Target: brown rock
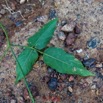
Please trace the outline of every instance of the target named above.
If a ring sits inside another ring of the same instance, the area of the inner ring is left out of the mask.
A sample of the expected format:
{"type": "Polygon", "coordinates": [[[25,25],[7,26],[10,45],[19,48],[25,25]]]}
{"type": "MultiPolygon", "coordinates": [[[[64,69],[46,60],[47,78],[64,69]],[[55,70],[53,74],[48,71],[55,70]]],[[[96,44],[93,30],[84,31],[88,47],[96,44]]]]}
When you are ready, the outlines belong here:
{"type": "Polygon", "coordinates": [[[71,33],[67,36],[66,41],[66,45],[69,46],[73,45],[76,39],[74,33],[71,33]]]}
{"type": "Polygon", "coordinates": [[[25,88],[23,91],[23,95],[25,100],[30,99],[27,89],[25,88]]]}
{"type": "Polygon", "coordinates": [[[74,33],[76,34],[80,34],[81,33],[81,29],[79,25],[76,25],[74,28],[74,33]]]}

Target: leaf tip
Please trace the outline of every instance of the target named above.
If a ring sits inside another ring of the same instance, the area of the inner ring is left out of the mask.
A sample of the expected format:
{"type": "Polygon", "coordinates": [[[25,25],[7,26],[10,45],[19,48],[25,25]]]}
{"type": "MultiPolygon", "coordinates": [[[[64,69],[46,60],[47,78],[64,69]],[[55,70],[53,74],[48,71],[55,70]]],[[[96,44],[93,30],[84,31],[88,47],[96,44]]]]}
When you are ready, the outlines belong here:
{"type": "Polygon", "coordinates": [[[96,76],[96,75],[92,73],[91,77],[92,76],[96,76]]]}
{"type": "Polygon", "coordinates": [[[50,20],[56,22],[57,23],[59,19],[57,18],[53,18],[55,19],[50,20]]]}

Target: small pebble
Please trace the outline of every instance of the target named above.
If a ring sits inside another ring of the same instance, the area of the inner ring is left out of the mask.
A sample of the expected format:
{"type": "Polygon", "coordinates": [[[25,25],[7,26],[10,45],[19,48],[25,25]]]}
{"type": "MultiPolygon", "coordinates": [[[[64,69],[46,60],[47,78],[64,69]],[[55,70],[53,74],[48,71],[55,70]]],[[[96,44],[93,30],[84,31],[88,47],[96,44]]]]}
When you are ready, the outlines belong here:
{"type": "Polygon", "coordinates": [[[97,69],[98,68],[102,68],[103,67],[102,63],[98,64],[100,63],[96,64],[97,69]]]}
{"type": "Polygon", "coordinates": [[[67,24],[67,20],[62,20],[61,22],[61,26],[63,26],[67,24]]]}
{"type": "Polygon", "coordinates": [[[14,99],[13,99],[9,102],[12,103],[16,103],[18,102],[14,99]]]}
{"type": "MultiPolygon", "coordinates": [[[[31,7],[31,5],[27,5],[24,13],[27,14],[33,11],[33,7],[36,5],[34,4],[33,3],[31,7]]],[[[35,21],[37,20],[35,19],[34,19],[35,21]]]]}
{"type": "Polygon", "coordinates": [[[44,3],[45,5],[45,0],[39,0],[43,7],[44,3]]]}
{"type": "Polygon", "coordinates": [[[25,99],[21,96],[16,99],[20,102],[18,103],[25,103],[24,100],[25,99]]]}
{"type": "Polygon", "coordinates": [[[54,91],[55,90],[56,90],[58,85],[58,81],[57,78],[52,77],[49,81],[48,84],[49,89],[54,91]]]}
{"type": "Polygon", "coordinates": [[[21,26],[23,23],[23,21],[16,20],[16,18],[19,18],[17,16],[19,15],[14,14],[16,15],[10,15],[9,18],[17,27],[21,26]]]}
{"type": "Polygon", "coordinates": [[[71,88],[69,85],[68,90],[69,92],[73,92],[72,86],[71,88]]]}
{"type": "Polygon", "coordinates": [[[77,19],[80,19],[81,17],[81,15],[79,14],[77,14],[77,19]]]}
{"type": "Polygon", "coordinates": [[[47,22],[48,19],[47,15],[43,15],[45,16],[40,16],[35,19],[39,22],[45,23],[46,22],[47,22]]]}
{"type": "Polygon", "coordinates": [[[101,78],[102,76],[102,74],[97,70],[95,71],[96,75],[97,78],[101,78]]]}
{"type": "Polygon", "coordinates": [[[97,88],[96,93],[96,95],[99,95],[99,90],[97,88]]]}
{"type": "Polygon", "coordinates": [[[81,29],[77,24],[74,29],[74,33],[76,34],[80,34],[81,33],[81,29]]]}
{"type": "Polygon", "coordinates": [[[26,0],[20,0],[20,4],[21,4],[25,3],[26,0]]]}
{"type": "Polygon", "coordinates": [[[72,21],[71,23],[64,25],[61,29],[62,31],[67,32],[72,32],[75,26],[75,25],[72,21]]]}
{"type": "Polygon", "coordinates": [[[18,27],[20,26],[24,23],[22,21],[18,21],[14,24],[18,27]]]}
{"type": "Polygon", "coordinates": [[[81,49],[76,50],[77,53],[80,53],[84,51],[81,49]]]}
{"type": "Polygon", "coordinates": [[[88,41],[87,42],[87,47],[91,48],[92,49],[96,48],[100,42],[100,39],[97,37],[93,37],[88,41]]]}
{"type": "Polygon", "coordinates": [[[74,33],[70,33],[67,37],[66,40],[65,44],[66,42],[66,46],[70,46],[74,44],[76,38],[75,37],[74,33]]]}
{"type": "Polygon", "coordinates": [[[96,89],[96,85],[92,85],[91,88],[92,89],[96,89]]]}
{"type": "Polygon", "coordinates": [[[55,72],[54,71],[52,68],[48,67],[47,70],[48,74],[49,73],[55,72]]]}
{"type": "Polygon", "coordinates": [[[57,14],[55,9],[50,9],[49,14],[49,18],[52,19],[57,17],[57,14]]]}
{"type": "Polygon", "coordinates": [[[65,32],[60,32],[59,31],[58,36],[59,39],[64,41],[66,38],[65,34],[63,33],[65,32]]]}
{"type": "Polygon", "coordinates": [[[83,61],[83,63],[85,66],[90,68],[91,66],[92,68],[92,64],[93,66],[96,60],[94,58],[90,58],[88,59],[83,61]]]}
{"type": "Polygon", "coordinates": [[[6,10],[5,9],[1,9],[0,12],[0,14],[4,15],[6,12],[6,10]]]}
{"type": "Polygon", "coordinates": [[[52,39],[50,40],[50,44],[55,45],[56,44],[56,40],[52,39]]]}
{"type": "Polygon", "coordinates": [[[72,76],[69,77],[69,82],[74,81],[74,77],[72,76]]]}

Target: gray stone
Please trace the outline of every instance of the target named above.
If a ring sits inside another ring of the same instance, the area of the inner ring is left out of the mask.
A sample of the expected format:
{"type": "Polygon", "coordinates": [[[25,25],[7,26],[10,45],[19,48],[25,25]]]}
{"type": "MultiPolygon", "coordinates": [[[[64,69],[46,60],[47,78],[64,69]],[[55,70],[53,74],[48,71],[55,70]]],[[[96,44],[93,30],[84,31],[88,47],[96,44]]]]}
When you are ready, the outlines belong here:
{"type": "Polygon", "coordinates": [[[97,59],[91,58],[90,58],[86,60],[83,60],[83,63],[85,66],[90,68],[91,67],[95,64],[96,60],[97,59]]]}
{"type": "Polygon", "coordinates": [[[1,9],[0,12],[0,14],[4,15],[6,12],[6,10],[5,9],[1,9]]]}
{"type": "Polygon", "coordinates": [[[61,22],[61,26],[63,26],[67,24],[67,20],[62,20],[61,22]]]}
{"type": "Polygon", "coordinates": [[[43,22],[43,23],[47,22],[48,18],[47,15],[43,15],[45,16],[40,16],[35,19],[39,22],[43,22]]]}
{"type": "Polygon", "coordinates": [[[92,89],[96,89],[96,85],[92,85],[91,88],[92,89]]]}
{"type": "Polygon", "coordinates": [[[100,42],[100,39],[97,37],[93,37],[88,41],[87,42],[87,47],[91,48],[92,49],[96,48],[100,42]]]}
{"type": "Polygon", "coordinates": [[[65,40],[66,38],[65,34],[63,32],[59,32],[58,34],[58,38],[61,40],[65,40]]]}
{"type": "Polygon", "coordinates": [[[17,100],[13,99],[9,102],[12,103],[16,103],[16,101],[17,100]]]}
{"type": "Polygon", "coordinates": [[[49,18],[52,19],[57,17],[57,14],[55,9],[51,9],[49,12],[49,18]]]}
{"type": "Polygon", "coordinates": [[[20,4],[21,4],[25,3],[26,0],[20,0],[20,4]]]}

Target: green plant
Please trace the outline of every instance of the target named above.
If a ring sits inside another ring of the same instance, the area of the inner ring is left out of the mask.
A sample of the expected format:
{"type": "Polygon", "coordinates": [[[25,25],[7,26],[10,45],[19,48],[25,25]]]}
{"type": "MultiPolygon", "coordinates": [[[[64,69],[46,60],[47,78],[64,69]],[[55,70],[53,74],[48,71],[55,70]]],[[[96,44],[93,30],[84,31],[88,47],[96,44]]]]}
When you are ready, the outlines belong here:
{"type": "Polygon", "coordinates": [[[43,59],[46,64],[51,67],[57,71],[61,73],[71,74],[83,76],[95,76],[90,71],[86,70],[86,69],[81,62],[72,55],[67,53],[63,50],[61,48],[51,47],[47,48],[44,52],[41,50],[45,49],[46,46],[49,42],[52,37],[56,27],[57,23],[57,21],[59,20],[56,19],[52,20],[46,24],[34,35],[28,39],[28,45],[26,46],[21,45],[17,45],[11,44],[10,39],[9,41],[8,35],[5,29],[1,23],[0,26],[3,30],[6,36],[7,42],[7,48],[4,53],[5,54],[1,57],[1,61],[2,59],[6,54],[9,49],[10,49],[16,61],[16,83],[17,83],[22,79],[24,79],[24,81],[28,90],[29,94],[31,98],[32,102],[33,103],[35,102],[30,90],[26,81],[25,75],[26,76],[32,69],[34,64],[38,58],[38,53],[42,54],[43,55],[43,59]],[[19,54],[18,59],[16,56],[13,50],[13,46],[25,47],[24,48],[24,50],[19,54]]]}

